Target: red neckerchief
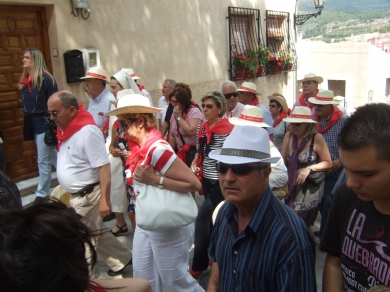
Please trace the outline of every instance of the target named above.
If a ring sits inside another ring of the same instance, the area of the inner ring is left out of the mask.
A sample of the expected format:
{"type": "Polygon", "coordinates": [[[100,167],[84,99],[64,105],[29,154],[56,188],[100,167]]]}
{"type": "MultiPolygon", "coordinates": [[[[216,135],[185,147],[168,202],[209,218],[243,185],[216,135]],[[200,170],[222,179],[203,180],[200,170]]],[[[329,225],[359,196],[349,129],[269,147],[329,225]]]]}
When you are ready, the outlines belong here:
{"type": "Polygon", "coordinates": [[[198,138],[199,139],[208,134],[207,137],[207,143],[208,145],[211,141],[212,135],[213,133],[218,134],[230,134],[234,126],[235,125],[231,124],[227,118],[224,118],[213,126],[211,129],[209,126],[209,121],[204,122],[201,126],[200,129],[204,128],[204,131],[199,131],[198,138]]]}
{"type": "MultiPolygon", "coordinates": [[[[309,102],[306,103],[305,99],[306,95],[307,94],[302,93],[299,99],[300,105],[302,106],[309,107],[311,110],[314,106],[315,105],[309,102]]],[[[317,95],[319,91],[317,88],[316,92],[316,96],[317,95]]]]}
{"type": "Polygon", "coordinates": [[[32,93],[31,84],[33,83],[33,79],[32,75],[30,80],[29,78],[29,74],[27,72],[24,76],[24,77],[23,81],[20,81],[19,84],[24,85],[26,85],[28,90],[28,92],[32,93]]]}
{"type": "Polygon", "coordinates": [[[280,114],[280,115],[277,120],[273,123],[273,127],[276,127],[284,118],[288,116],[288,113],[282,111],[280,114]]]}
{"type": "Polygon", "coordinates": [[[60,147],[62,142],[68,139],[74,134],[87,125],[96,125],[92,116],[88,111],[85,111],[82,104],[80,104],[79,107],[78,112],[75,118],[74,118],[63,132],[60,128],[57,128],[57,138],[58,142],[57,147],[57,151],[60,151],[60,147]]]}
{"type": "MultiPolygon", "coordinates": [[[[153,129],[146,135],[148,135],[144,145],[143,145],[142,149],[138,148],[138,151],[134,151],[128,158],[126,162],[126,169],[130,169],[131,173],[135,173],[134,172],[137,166],[141,164],[144,160],[147,153],[151,145],[155,142],[160,139],[163,139],[161,134],[162,133],[155,129],[153,129]]],[[[132,185],[132,182],[131,183],[128,179],[128,184],[132,185]]],[[[131,180],[132,181],[132,177],[131,180]]]]}
{"type": "Polygon", "coordinates": [[[143,89],[145,89],[145,87],[141,85],[137,84],[138,87],[141,92],[143,89]]]}
{"type": "MultiPolygon", "coordinates": [[[[337,108],[333,106],[328,124],[325,129],[320,129],[320,125],[318,122],[317,127],[317,132],[320,133],[324,133],[326,132],[344,115],[342,111],[337,108]]],[[[316,112],[314,115],[315,122],[316,121],[318,121],[318,116],[316,112]]]]}
{"type": "Polygon", "coordinates": [[[258,99],[258,97],[257,97],[250,103],[249,104],[249,105],[256,106],[260,103],[258,99]]]}
{"type": "Polygon", "coordinates": [[[88,287],[90,289],[96,292],[107,292],[107,290],[106,290],[98,283],[92,280],[89,280],[88,287]]]}

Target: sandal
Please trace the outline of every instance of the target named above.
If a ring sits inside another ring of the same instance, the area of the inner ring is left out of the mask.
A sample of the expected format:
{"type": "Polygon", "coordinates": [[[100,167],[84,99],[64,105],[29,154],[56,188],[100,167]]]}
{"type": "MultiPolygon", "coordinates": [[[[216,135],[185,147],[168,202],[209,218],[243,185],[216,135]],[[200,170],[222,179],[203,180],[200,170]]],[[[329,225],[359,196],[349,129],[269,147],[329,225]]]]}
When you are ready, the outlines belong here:
{"type": "Polygon", "coordinates": [[[121,227],[116,224],[116,228],[117,227],[120,229],[116,232],[111,231],[113,230],[109,231],[116,237],[119,236],[124,233],[127,233],[128,231],[127,225],[126,223],[121,227]],[[126,227],[126,229],[123,228],[126,227]]]}

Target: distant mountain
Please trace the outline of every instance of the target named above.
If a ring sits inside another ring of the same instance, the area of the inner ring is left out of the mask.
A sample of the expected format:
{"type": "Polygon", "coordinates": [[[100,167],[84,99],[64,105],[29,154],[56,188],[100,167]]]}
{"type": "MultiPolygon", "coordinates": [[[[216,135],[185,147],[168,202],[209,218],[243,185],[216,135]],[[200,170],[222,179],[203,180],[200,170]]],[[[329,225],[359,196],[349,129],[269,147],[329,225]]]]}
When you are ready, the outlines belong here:
{"type": "MultiPolygon", "coordinates": [[[[324,11],[339,11],[349,13],[357,13],[361,14],[361,13],[384,12],[390,10],[390,1],[386,0],[326,0],[324,6],[324,11]]],[[[314,5],[314,0],[298,0],[298,11],[302,13],[312,11],[310,12],[315,12],[314,5]]]]}

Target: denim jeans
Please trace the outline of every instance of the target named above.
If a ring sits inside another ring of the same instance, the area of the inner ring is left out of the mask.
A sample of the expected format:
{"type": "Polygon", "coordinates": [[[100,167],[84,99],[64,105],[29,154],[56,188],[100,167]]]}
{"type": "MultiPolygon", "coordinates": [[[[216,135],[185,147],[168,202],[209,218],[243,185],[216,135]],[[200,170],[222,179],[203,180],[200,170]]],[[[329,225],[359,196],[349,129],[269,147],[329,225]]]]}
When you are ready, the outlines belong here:
{"type": "Polygon", "coordinates": [[[37,146],[38,159],[37,160],[39,172],[39,182],[37,187],[36,196],[44,197],[49,195],[50,184],[51,180],[51,171],[52,165],[56,167],[57,159],[57,152],[55,146],[47,146],[44,141],[45,134],[44,132],[40,134],[34,134],[34,139],[37,146]]]}

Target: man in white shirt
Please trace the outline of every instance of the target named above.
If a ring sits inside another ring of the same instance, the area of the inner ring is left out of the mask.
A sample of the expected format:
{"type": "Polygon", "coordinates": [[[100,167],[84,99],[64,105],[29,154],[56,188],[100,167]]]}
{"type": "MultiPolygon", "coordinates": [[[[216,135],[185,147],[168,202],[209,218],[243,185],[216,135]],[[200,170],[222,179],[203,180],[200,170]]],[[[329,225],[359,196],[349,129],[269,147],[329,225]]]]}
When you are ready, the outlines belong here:
{"type": "Polygon", "coordinates": [[[104,114],[109,111],[111,105],[110,100],[115,101],[115,98],[111,92],[106,88],[107,76],[106,71],[99,67],[91,67],[88,71],[85,77],[79,79],[85,79],[86,90],[91,97],[90,102],[88,106],[88,112],[90,112],[97,126],[102,130],[103,134],[107,134],[108,124],[108,117],[104,114]]]}
{"type": "Polygon", "coordinates": [[[176,81],[171,79],[166,79],[163,84],[162,89],[162,94],[163,94],[160,98],[158,104],[158,108],[162,109],[163,110],[156,114],[156,118],[158,121],[159,129],[164,137],[168,129],[168,126],[165,127],[165,132],[163,131],[163,127],[167,108],[170,102],[169,96],[173,91],[174,90],[176,85],[176,81]]]}
{"type": "MultiPolygon", "coordinates": [[[[82,106],[79,107],[77,99],[73,94],[67,91],[58,91],[48,99],[48,108],[50,117],[56,124],[58,128],[58,150],[57,173],[58,180],[62,187],[71,193],[70,205],[82,216],[82,221],[88,226],[95,236],[92,237],[98,255],[110,268],[107,275],[114,276],[122,274],[125,266],[131,263],[132,254],[124,245],[115,238],[113,234],[102,229],[102,218],[111,213],[110,190],[110,165],[101,130],[97,127],[90,113],[84,110],[82,106]]],[[[88,259],[90,255],[87,249],[86,256],[88,259]]]]}
{"type": "Polygon", "coordinates": [[[234,117],[239,117],[245,106],[245,105],[239,102],[238,101],[238,93],[237,88],[235,83],[229,80],[226,80],[220,83],[220,92],[225,96],[226,100],[227,108],[226,112],[225,117],[229,118],[234,117]]]}

